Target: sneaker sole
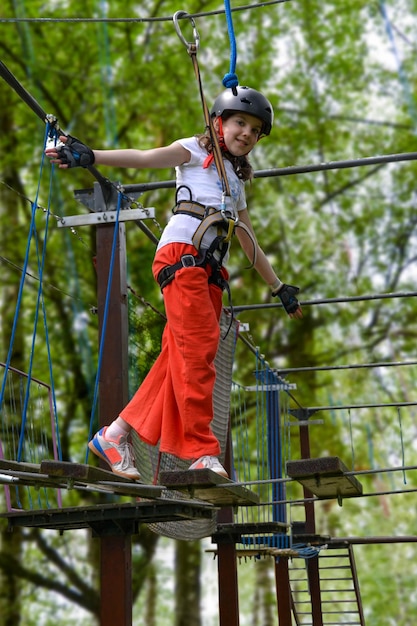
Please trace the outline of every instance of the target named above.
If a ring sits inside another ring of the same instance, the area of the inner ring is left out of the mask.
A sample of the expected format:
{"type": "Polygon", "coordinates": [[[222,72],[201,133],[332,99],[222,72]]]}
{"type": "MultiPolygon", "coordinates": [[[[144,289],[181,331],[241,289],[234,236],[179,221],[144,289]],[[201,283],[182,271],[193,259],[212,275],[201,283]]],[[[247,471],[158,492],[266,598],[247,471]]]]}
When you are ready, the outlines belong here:
{"type": "Polygon", "coordinates": [[[116,475],[132,480],[137,481],[141,480],[140,474],[138,472],[138,476],[139,477],[135,478],[128,474],[118,470],[114,468],[104,454],[101,453],[94,443],[94,440],[91,440],[88,444],[88,448],[98,457],[104,461],[110,468],[112,472],[116,475]]]}
{"type": "Polygon", "coordinates": [[[225,478],[229,479],[229,476],[226,470],[220,470],[216,471],[216,470],[212,468],[203,467],[200,467],[196,468],[189,468],[190,471],[197,471],[206,470],[208,469],[216,474],[225,478]]]}

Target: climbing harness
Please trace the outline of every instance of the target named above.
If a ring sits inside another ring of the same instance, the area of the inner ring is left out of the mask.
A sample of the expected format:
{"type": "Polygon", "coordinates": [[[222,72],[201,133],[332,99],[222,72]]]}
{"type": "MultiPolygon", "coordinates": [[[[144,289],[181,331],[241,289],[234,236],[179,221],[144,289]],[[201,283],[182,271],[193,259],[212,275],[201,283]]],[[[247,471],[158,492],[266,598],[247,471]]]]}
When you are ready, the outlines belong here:
{"type": "Polygon", "coordinates": [[[176,272],[180,269],[190,267],[198,267],[205,268],[210,265],[212,272],[208,281],[211,284],[215,284],[222,289],[228,289],[228,282],[222,277],[220,272],[221,268],[221,263],[214,258],[213,254],[213,250],[208,249],[201,255],[186,254],[181,257],[180,261],[170,266],[167,266],[160,271],[158,275],[157,279],[162,291],[174,278],[176,272]]]}
{"type": "Polygon", "coordinates": [[[197,202],[179,201],[173,210],[173,214],[185,214],[200,219],[201,223],[196,230],[192,239],[194,247],[199,251],[204,234],[211,226],[217,226],[222,230],[226,230],[226,235],[221,237],[223,243],[228,244],[231,239],[235,229],[239,224],[239,220],[229,211],[225,209],[220,210],[215,207],[203,205],[197,202]]]}
{"type": "MultiPolygon", "coordinates": [[[[174,278],[176,271],[185,267],[200,267],[204,268],[209,264],[211,268],[211,274],[209,278],[209,283],[217,284],[220,288],[228,290],[228,284],[221,274],[222,262],[228,248],[228,236],[231,236],[230,227],[226,236],[220,234],[214,238],[210,245],[207,249],[202,249],[200,245],[204,234],[210,226],[217,226],[220,228],[226,224],[229,220],[225,220],[223,216],[223,212],[214,207],[204,205],[198,202],[186,201],[177,201],[176,205],[173,210],[173,214],[184,214],[201,220],[201,223],[195,232],[192,240],[194,246],[198,252],[198,255],[187,254],[182,256],[180,261],[170,266],[163,268],[159,274],[157,280],[162,290],[174,278]]],[[[183,185],[177,189],[176,198],[178,194],[178,190],[187,186],[183,185]]]]}
{"type": "MultiPolygon", "coordinates": [[[[253,265],[256,261],[256,246],[253,235],[248,227],[229,211],[225,209],[220,210],[214,207],[203,205],[197,202],[187,201],[178,201],[173,210],[173,214],[185,214],[200,219],[201,223],[196,230],[193,236],[192,241],[197,250],[200,250],[202,240],[205,234],[210,227],[216,226],[221,230],[226,231],[225,235],[220,235],[216,243],[228,244],[237,228],[244,230],[254,245],[254,256],[253,265]]],[[[227,250],[225,245],[223,257],[227,250]]]]}

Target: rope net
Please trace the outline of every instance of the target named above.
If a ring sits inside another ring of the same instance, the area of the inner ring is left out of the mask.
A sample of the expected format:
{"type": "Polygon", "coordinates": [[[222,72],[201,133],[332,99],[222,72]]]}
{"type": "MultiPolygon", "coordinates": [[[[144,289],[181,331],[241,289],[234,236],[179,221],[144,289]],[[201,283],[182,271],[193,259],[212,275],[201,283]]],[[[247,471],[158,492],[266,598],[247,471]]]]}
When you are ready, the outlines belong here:
{"type": "Polygon", "coordinates": [[[246,484],[259,498],[259,506],[241,506],[234,511],[234,524],[242,529],[241,542],[243,549],[264,548],[288,549],[290,538],[286,536],[287,526],[286,498],[285,475],[285,464],[290,452],[290,438],[286,428],[289,416],[289,397],[287,392],[292,386],[269,367],[260,355],[256,353],[255,385],[244,386],[236,382],[232,383],[231,410],[231,430],[232,434],[235,476],[236,481],[246,484]],[[253,529],[245,535],[245,527],[253,529]]]}
{"type": "MultiPolygon", "coordinates": [[[[215,361],[216,373],[217,373],[213,399],[214,411],[214,417],[212,423],[212,429],[219,441],[222,452],[219,460],[224,463],[224,452],[226,448],[229,424],[232,372],[235,348],[238,330],[238,321],[230,319],[230,314],[224,310],[220,319],[221,337],[215,361]]],[[[159,464],[159,471],[182,470],[188,469],[190,462],[165,453],[159,454],[158,446],[151,446],[141,441],[138,437],[134,435],[133,442],[137,468],[146,483],[152,483],[159,464]]],[[[186,520],[178,522],[166,522],[151,524],[150,528],[157,533],[174,539],[195,540],[208,536],[213,533],[216,527],[216,512],[214,510],[210,520],[186,520]]],[[[164,490],[161,497],[166,498],[189,499],[183,493],[171,490],[164,490]]]]}
{"type": "MultiPolygon", "coordinates": [[[[257,525],[259,529],[258,536],[252,532],[243,533],[241,542],[245,548],[257,547],[288,548],[290,539],[285,535],[287,529],[285,499],[285,485],[279,481],[284,475],[285,453],[287,442],[285,426],[288,421],[288,396],[285,392],[291,387],[283,380],[257,355],[254,361],[254,385],[247,387],[232,381],[234,359],[239,326],[239,322],[230,318],[230,314],[224,310],[221,317],[221,339],[215,361],[217,375],[213,399],[214,409],[213,430],[220,443],[221,451],[220,460],[223,464],[229,431],[232,447],[232,479],[237,482],[250,483],[250,488],[259,498],[260,505],[240,506],[234,512],[234,523],[241,527],[257,525]]],[[[150,446],[134,436],[133,441],[137,467],[145,482],[152,483],[157,472],[187,470],[190,462],[165,453],[160,454],[157,446],[150,446]]],[[[151,524],[150,528],[157,533],[171,538],[185,540],[196,540],[213,534],[217,528],[217,511],[214,510],[210,520],[186,520],[178,522],[166,522],[151,524]]],[[[189,499],[186,494],[171,490],[163,490],[162,498],[189,499]]]]}
{"type": "MultiPolygon", "coordinates": [[[[14,368],[6,368],[1,362],[0,369],[5,377],[4,384],[5,393],[0,410],[0,480],[6,483],[11,477],[11,460],[16,462],[20,465],[13,465],[13,473],[22,472],[21,479],[32,469],[35,474],[42,460],[49,459],[58,460],[58,452],[56,427],[51,388],[41,381],[31,378],[26,374],[14,368]]],[[[11,487],[5,485],[6,511],[44,509],[55,508],[62,505],[60,490],[39,486],[30,486],[18,485],[11,487]]]]}

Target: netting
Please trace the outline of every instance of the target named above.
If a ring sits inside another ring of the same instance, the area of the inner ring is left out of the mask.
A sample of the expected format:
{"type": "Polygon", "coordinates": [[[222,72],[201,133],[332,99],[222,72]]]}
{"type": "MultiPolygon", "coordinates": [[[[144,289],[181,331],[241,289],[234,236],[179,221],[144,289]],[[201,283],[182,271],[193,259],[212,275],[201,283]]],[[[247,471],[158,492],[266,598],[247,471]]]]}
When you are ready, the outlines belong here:
{"type": "Polygon", "coordinates": [[[256,355],[256,363],[254,373],[255,385],[245,386],[233,381],[231,399],[231,418],[235,473],[235,479],[247,485],[259,497],[259,506],[240,506],[234,513],[234,523],[242,529],[241,542],[243,548],[261,547],[282,548],[289,548],[289,538],[286,534],[287,526],[285,471],[285,464],[290,454],[290,439],[288,431],[289,405],[289,396],[287,391],[294,387],[283,379],[264,361],[260,355],[256,355]]]}
{"type": "MultiPolygon", "coordinates": [[[[215,361],[216,373],[216,379],[213,402],[214,410],[214,417],[212,423],[212,429],[219,441],[222,452],[220,459],[223,463],[229,426],[230,404],[230,395],[233,363],[238,327],[238,322],[231,319],[230,314],[224,310],[220,319],[221,338],[215,361]]],[[[180,470],[188,469],[190,462],[165,453],[159,454],[158,446],[151,446],[141,441],[138,437],[134,435],[133,440],[137,468],[146,483],[152,483],[159,464],[159,471],[180,470]]],[[[216,512],[214,510],[210,520],[186,520],[178,522],[167,522],[151,524],[150,528],[159,534],[176,539],[189,540],[199,539],[208,536],[213,533],[216,527],[216,512]]],[[[162,498],[173,498],[184,499],[188,497],[183,493],[171,490],[163,490],[162,498]]]]}
{"type": "MultiPolygon", "coordinates": [[[[51,392],[51,388],[47,385],[14,368],[4,368],[4,364],[0,364],[0,369],[6,377],[4,384],[5,391],[2,405],[0,409],[0,473],[9,472],[13,464],[16,474],[20,468],[14,462],[19,463],[21,472],[28,474],[32,465],[34,473],[43,459],[58,459],[58,449],[56,437],[56,426],[51,392]]],[[[13,487],[5,486],[6,507],[8,511],[31,509],[42,509],[53,508],[61,505],[61,496],[59,490],[44,487],[40,484],[36,488],[32,486],[17,485],[13,487]]],[[[4,475],[5,482],[9,474],[4,475]]]]}

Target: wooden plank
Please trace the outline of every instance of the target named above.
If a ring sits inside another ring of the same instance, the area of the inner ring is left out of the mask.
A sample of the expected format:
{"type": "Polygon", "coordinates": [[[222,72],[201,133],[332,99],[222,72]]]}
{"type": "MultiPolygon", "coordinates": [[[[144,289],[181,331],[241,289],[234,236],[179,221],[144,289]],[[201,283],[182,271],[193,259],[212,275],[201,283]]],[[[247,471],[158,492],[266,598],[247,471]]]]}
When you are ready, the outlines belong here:
{"type": "Polygon", "coordinates": [[[112,472],[91,466],[58,461],[42,461],[40,465],[6,460],[0,460],[0,471],[17,479],[16,485],[39,487],[49,487],[57,489],[87,489],[133,497],[154,499],[160,497],[163,490],[161,486],[145,484],[118,476],[112,472]]]}
{"type": "Polygon", "coordinates": [[[211,503],[216,506],[254,505],[259,504],[259,496],[246,488],[241,486],[209,469],[198,470],[170,471],[161,472],[159,478],[159,483],[169,489],[187,493],[193,498],[211,503]]]}
{"type": "Polygon", "coordinates": [[[109,470],[103,469],[92,465],[75,463],[62,461],[48,460],[43,460],[40,465],[40,471],[51,476],[78,479],[90,483],[106,480],[113,482],[120,482],[130,484],[137,481],[117,475],[109,470]]]}
{"type": "Polygon", "coordinates": [[[108,470],[85,464],[81,464],[61,461],[51,461],[42,461],[40,465],[41,472],[47,475],[73,482],[74,486],[79,485],[95,485],[99,487],[105,488],[114,493],[146,498],[156,498],[161,496],[162,492],[162,487],[154,485],[149,485],[130,479],[119,476],[108,470]]]}
{"type": "Polygon", "coordinates": [[[15,470],[21,472],[35,473],[39,473],[40,469],[40,464],[13,461],[5,459],[0,459],[0,470],[15,470]]]}
{"type": "Polygon", "coordinates": [[[320,498],[334,498],[357,496],[362,495],[362,485],[353,475],[346,475],[349,471],[342,461],[337,457],[321,457],[323,458],[306,459],[287,462],[286,469],[288,476],[298,481],[312,493],[320,498]]]}

